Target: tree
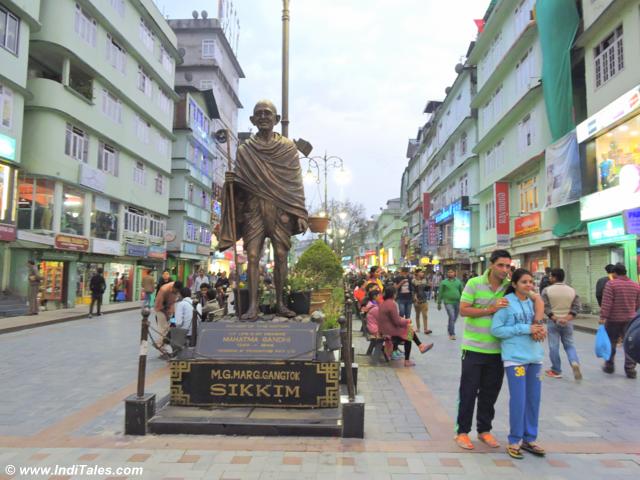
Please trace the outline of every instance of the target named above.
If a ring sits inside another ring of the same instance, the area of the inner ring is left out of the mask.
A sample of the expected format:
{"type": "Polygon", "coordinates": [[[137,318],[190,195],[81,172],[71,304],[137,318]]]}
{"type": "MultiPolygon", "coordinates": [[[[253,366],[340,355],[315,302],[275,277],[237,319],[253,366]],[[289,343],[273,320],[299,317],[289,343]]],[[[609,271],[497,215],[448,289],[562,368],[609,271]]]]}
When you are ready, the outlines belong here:
{"type": "Polygon", "coordinates": [[[358,203],[353,203],[348,200],[344,201],[330,200],[328,206],[328,213],[331,220],[327,236],[329,244],[340,259],[346,253],[350,254],[353,249],[354,245],[363,244],[359,241],[366,229],[367,222],[365,216],[365,209],[363,205],[358,203]]]}
{"type": "Polygon", "coordinates": [[[321,240],[316,240],[300,257],[294,267],[294,272],[310,272],[318,277],[319,287],[323,285],[334,285],[338,284],[343,274],[341,263],[339,257],[321,240]]]}

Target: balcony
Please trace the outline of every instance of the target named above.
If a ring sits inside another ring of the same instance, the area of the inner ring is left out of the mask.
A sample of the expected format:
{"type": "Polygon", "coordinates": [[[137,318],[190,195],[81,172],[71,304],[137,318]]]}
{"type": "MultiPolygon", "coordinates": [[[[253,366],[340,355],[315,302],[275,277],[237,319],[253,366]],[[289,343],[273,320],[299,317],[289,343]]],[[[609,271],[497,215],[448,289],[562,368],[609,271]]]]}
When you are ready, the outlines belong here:
{"type": "Polygon", "coordinates": [[[189,176],[198,182],[203,186],[207,188],[208,193],[211,193],[213,179],[205,174],[199,169],[194,165],[185,159],[174,159],[172,162],[172,170],[180,170],[187,171],[189,176]]]}

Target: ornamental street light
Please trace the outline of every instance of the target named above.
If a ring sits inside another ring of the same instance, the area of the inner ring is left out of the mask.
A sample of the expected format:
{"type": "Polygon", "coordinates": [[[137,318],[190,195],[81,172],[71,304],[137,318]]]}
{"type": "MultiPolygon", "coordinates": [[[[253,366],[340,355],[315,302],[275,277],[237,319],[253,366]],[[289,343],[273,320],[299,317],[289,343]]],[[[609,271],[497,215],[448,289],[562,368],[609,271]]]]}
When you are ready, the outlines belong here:
{"type": "MultiPolygon", "coordinates": [[[[308,162],[307,170],[304,177],[309,180],[314,179],[318,185],[320,181],[321,163],[323,168],[324,180],[324,203],[323,210],[325,215],[329,216],[328,207],[328,191],[327,174],[329,168],[339,168],[339,173],[342,179],[347,177],[347,172],[344,167],[344,162],[340,157],[334,156],[327,156],[326,151],[324,156],[306,157],[308,156],[301,157],[301,159],[306,159],[308,162]],[[316,170],[316,175],[314,175],[311,169],[312,165],[316,170]]],[[[327,233],[325,230],[324,237],[324,242],[327,243],[327,233]]]]}

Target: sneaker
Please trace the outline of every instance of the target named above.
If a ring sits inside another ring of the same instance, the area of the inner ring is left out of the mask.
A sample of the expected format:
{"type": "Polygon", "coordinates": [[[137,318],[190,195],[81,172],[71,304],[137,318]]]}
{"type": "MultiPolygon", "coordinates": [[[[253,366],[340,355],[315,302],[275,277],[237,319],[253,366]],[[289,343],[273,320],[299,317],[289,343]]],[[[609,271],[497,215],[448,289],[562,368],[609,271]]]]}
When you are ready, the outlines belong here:
{"type": "Polygon", "coordinates": [[[560,373],[558,373],[550,369],[545,371],[546,376],[553,378],[559,379],[562,378],[562,374],[560,373]]]}
{"type": "Polygon", "coordinates": [[[615,370],[615,369],[614,365],[607,362],[607,363],[604,364],[602,368],[603,372],[607,373],[608,374],[613,374],[615,370]]]}
{"type": "Polygon", "coordinates": [[[460,448],[468,450],[472,450],[475,448],[469,437],[467,433],[462,433],[457,435],[454,439],[456,443],[460,448]]]}
{"type": "Polygon", "coordinates": [[[626,373],[627,378],[634,379],[638,378],[637,377],[637,373],[636,370],[628,370],[624,373],[626,373]]]}
{"type": "Polygon", "coordinates": [[[391,360],[400,360],[404,358],[404,356],[401,352],[397,351],[394,351],[391,356],[391,360]]]}
{"type": "Polygon", "coordinates": [[[577,362],[572,362],[571,365],[573,371],[574,379],[577,380],[582,380],[582,375],[579,363],[577,362]]]}
{"type": "Polygon", "coordinates": [[[487,445],[492,448],[496,448],[500,447],[500,444],[494,436],[489,432],[478,433],[478,439],[487,445]]]}
{"type": "Polygon", "coordinates": [[[419,348],[420,352],[424,354],[425,353],[432,349],[434,345],[433,343],[425,344],[424,343],[419,346],[419,348]]]}
{"type": "Polygon", "coordinates": [[[454,335],[449,335],[449,339],[452,340],[456,340],[456,336],[454,335]]]}

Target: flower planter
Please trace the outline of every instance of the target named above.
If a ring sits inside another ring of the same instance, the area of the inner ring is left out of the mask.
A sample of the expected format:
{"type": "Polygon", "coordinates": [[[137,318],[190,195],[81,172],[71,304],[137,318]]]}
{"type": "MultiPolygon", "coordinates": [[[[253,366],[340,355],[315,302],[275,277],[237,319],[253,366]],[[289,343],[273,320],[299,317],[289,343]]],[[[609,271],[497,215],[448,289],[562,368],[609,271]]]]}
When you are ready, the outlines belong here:
{"type": "Polygon", "coordinates": [[[316,361],[325,363],[326,362],[335,362],[335,356],[333,351],[325,351],[321,350],[321,351],[316,352],[316,361]]]}
{"type": "Polygon", "coordinates": [[[327,303],[324,301],[313,301],[313,295],[310,304],[310,310],[308,310],[312,313],[319,310],[322,310],[324,306],[327,303]]]}
{"type": "MultiPolygon", "coordinates": [[[[241,308],[240,315],[244,314],[248,310],[250,301],[249,294],[249,290],[246,288],[240,288],[239,293],[240,291],[240,298],[241,308]]],[[[234,299],[238,299],[238,288],[233,290],[234,295],[234,299]]],[[[237,302],[238,301],[234,300],[234,308],[237,313],[237,302]]]]}
{"type": "Polygon", "coordinates": [[[289,308],[297,314],[303,315],[304,314],[309,314],[310,310],[311,302],[311,291],[294,291],[289,294],[287,303],[289,308]]]}
{"type": "Polygon", "coordinates": [[[333,328],[335,329],[323,330],[323,334],[326,340],[326,345],[328,350],[337,350],[341,348],[341,343],[340,328],[333,328]]]}
{"type": "Polygon", "coordinates": [[[328,227],[330,219],[329,217],[311,216],[307,218],[308,220],[309,229],[314,233],[325,233],[328,227]]]}
{"type": "Polygon", "coordinates": [[[313,291],[311,295],[311,301],[314,302],[326,302],[331,298],[331,294],[326,294],[313,291]]]}

